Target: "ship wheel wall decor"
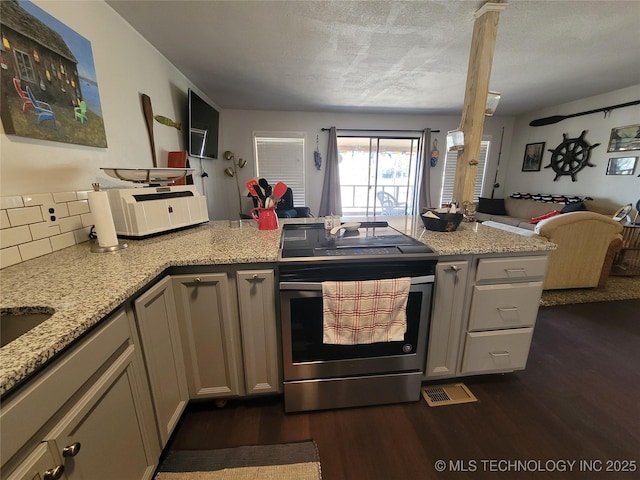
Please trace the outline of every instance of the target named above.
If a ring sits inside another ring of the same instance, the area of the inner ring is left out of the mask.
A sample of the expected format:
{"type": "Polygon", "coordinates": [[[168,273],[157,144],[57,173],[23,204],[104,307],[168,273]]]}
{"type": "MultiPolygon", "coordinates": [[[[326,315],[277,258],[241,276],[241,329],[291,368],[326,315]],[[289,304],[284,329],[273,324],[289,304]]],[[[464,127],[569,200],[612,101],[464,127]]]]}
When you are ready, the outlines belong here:
{"type": "Polygon", "coordinates": [[[580,136],[576,138],[567,138],[567,134],[563,133],[563,141],[553,150],[549,149],[552,154],[550,164],[543,168],[552,168],[556,174],[554,181],[557,181],[560,176],[567,175],[571,176],[572,181],[576,181],[576,174],[586,166],[592,167],[596,166],[589,162],[591,150],[601,144],[589,145],[584,138],[587,132],[585,129],[580,136]]]}

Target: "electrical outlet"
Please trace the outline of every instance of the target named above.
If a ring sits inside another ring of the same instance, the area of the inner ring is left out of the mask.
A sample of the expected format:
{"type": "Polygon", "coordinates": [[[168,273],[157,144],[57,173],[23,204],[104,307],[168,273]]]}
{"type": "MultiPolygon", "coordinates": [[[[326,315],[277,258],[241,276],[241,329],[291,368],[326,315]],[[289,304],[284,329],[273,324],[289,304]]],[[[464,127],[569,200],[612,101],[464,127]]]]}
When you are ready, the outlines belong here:
{"type": "Polygon", "coordinates": [[[58,225],[58,216],[56,210],[56,204],[47,204],[42,206],[42,214],[46,222],[51,226],[58,225]]]}

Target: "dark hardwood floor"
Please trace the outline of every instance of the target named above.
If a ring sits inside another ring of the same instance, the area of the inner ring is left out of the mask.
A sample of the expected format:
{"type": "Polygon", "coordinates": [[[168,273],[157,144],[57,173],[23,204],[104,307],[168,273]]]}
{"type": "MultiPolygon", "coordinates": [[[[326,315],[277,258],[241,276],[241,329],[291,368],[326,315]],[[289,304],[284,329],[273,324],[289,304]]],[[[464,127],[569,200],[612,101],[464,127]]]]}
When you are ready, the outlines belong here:
{"type": "Polygon", "coordinates": [[[509,478],[588,478],[601,479],[640,478],[640,318],[640,300],[619,301],[546,307],[540,309],[526,370],[510,374],[468,377],[462,380],[480,401],[474,403],[431,408],[422,400],[415,403],[284,415],[281,397],[274,397],[248,401],[230,401],[227,407],[218,409],[212,402],[194,403],[189,406],[169,444],[168,449],[211,449],[242,445],[265,444],[313,439],[319,447],[323,480],[378,480],[452,478],[509,478]],[[446,470],[440,474],[435,468],[437,460],[445,460],[446,470]],[[614,471],[624,467],[637,470],[633,474],[614,471]]]}

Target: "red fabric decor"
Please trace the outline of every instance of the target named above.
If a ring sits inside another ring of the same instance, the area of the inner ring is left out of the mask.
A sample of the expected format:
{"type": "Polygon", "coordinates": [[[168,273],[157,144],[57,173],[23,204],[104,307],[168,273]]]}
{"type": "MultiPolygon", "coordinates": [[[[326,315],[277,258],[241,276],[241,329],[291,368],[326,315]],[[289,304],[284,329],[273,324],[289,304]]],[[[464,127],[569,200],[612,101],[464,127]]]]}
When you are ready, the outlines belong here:
{"type": "Polygon", "coordinates": [[[544,214],[536,217],[534,217],[530,219],[529,223],[534,224],[536,224],[541,221],[545,219],[550,218],[554,216],[560,215],[560,212],[556,210],[544,214]]]}

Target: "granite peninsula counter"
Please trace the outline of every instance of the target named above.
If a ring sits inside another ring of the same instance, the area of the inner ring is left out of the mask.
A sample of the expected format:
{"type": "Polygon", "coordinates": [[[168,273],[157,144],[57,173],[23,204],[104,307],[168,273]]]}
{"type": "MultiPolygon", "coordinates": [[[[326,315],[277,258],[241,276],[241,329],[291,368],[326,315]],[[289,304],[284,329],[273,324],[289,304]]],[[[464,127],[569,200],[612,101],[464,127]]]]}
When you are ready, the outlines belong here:
{"type": "MultiPolygon", "coordinates": [[[[277,262],[281,230],[260,231],[252,220],[242,221],[240,228],[231,228],[228,221],[213,221],[201,226],[148,239],[127,241],[129,248],[116,252],[103,254],[91,253],[89,242],[82,244],[0,270],[1,307],[4,312],[18,312],[27,308],[33,310],[49,308],[56,312],[49,319],[0,349],[0,395],[5,395],[165,271],[169,267],[197,265],[216,265],[270,263],[277,262]]],[[[544,251],[553,249],[556,245],[534,237],[526,237],[478,224],[462,224],[456,232],[446,233],[423,231],[422,227],[414,230],[413,235],[430,246],[440,256],[544,251]]],[[[411,234],[411,221],[389,221],[392,226],[411,234]]],[[[315,222],[319,219],[306,219],[315,222]]]]}

